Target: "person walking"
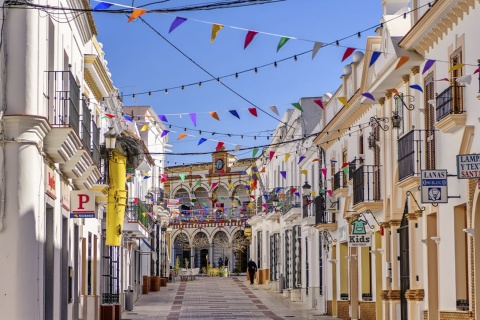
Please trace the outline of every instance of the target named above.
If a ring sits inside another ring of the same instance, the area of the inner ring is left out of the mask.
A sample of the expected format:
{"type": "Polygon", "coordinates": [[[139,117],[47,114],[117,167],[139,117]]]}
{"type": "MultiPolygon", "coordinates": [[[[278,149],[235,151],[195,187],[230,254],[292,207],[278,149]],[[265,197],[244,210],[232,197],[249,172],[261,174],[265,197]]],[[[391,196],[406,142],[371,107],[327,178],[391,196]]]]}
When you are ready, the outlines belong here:
{"type": "Polygon", "coordinates": [[[223,261],[222,257],[219,257],[218,262],[218,266],[219,268],[223,266],[223,261]]]}
{"type": "Polygon", "coordinates": [[[250,284],[254,285],[254,280],[255,274],[257,270],[257,266],[255,262],[250,258],[248,263],[247,264],[247,270],[249,274],[250,284]]]}

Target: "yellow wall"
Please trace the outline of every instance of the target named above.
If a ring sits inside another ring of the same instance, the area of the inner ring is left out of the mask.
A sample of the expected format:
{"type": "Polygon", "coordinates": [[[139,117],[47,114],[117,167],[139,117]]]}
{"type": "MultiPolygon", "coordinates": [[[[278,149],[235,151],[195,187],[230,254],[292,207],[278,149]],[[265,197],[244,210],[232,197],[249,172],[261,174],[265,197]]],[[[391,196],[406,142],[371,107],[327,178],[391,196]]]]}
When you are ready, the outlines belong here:
{"type": "Polygon", "coordinates": [[[345,242],[340,244],[340,260],[339,258],[340,265],[340,293],[343,294],[347,294],[348,292],[348,262],[347,258],[348,254],[348,243],[345,242]]]}

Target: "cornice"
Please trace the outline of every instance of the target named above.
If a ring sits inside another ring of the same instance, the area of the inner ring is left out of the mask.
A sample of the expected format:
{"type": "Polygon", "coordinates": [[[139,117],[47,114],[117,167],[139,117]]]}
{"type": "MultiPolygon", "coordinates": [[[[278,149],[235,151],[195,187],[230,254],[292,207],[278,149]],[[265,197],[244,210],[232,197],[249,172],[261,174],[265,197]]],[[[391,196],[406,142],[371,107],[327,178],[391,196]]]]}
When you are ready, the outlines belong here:
{"type": "Polygon", "coordinates": [[[97,101],[101,101],[102,97],[101,91],[100,90],[95,82],[95,81],[88,69],[85,69],[84,75],[84,79],[88,86],[92,92],[94,96],[97,101]]]}
{"type": "Polygon", "coordinates": [[[84,58],[85,68],[87,65],[91,65],[93,69],[92,71],[94,71],[98,76],[101,82],[105,88],[108,93],[109,91],[109,93],[114,91],[114,87],[112,82],[107,73],[104,66],[101,61],[98,55],[92,54],[88,54],[84,56],[84,58]]]}

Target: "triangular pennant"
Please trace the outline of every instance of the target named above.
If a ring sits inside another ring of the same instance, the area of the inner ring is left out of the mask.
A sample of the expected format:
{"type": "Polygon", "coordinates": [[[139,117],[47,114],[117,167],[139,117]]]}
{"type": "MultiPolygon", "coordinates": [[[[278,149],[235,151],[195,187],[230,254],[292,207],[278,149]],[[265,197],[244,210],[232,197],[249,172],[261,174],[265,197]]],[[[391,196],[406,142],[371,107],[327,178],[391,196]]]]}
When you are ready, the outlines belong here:
{"type": "Polygon", "coordinates": [[[179,174],[179,176],[182,181],[183,183],[185,179],[185,174],[179,174]]]}
{"type": "Polygon", "coordinates": [[[480,71],[480,67],[476,69],[473,74],[479,73],[480,71]]]}
{"type": "Polygon", "coordinates": [[[167,174],[161,174],[161,181],[162,183],[167,181],[167,174]]]}
{"type": "Polygon", "coordinates": [[[278,116],[279,116],[279,113],[277,107],[272,105],[273,106],[269,106],[269,109],[273,112],[278,116]]]}
{"type": "Polygon", "coordinates": [[[286,178],[286,171],[280,171],[280,173],[285,180],[286,178]]]}
{"type": "Polygon", "coordinates": [[[232,183],[230,183],[227,188],[230,189],[232,189],[234,186],[234,184],[232,183]]]}
{"type": "Polygon", "coordinates": [[[230,113],[237,118],[240,119],[240,117],[237,111],[235,110],[229,110],[230,113]]]}
{"type": "Polygon", "coordinates": [[[162,137],[166,136],[170,131],[168,130],[163,130],[161,136],[162,137]]]}
{"type": "Polygon", "coordinates": [[[257,117],[257,109],[255,108],[248,108],[248,110],[253,116],[257,117]]]}
{"type": "Polygon", "coordinates": [[[401,56],[395,68],[395,70],[396,70],[406,63],[410,58],[407,56],[401,56]]]}
{"type": "Polygon", "coordinates": [[[399,93],[397,89],[393,88],[391,89],[387,89],[386,91],[396,95],[399,95],[399,93]]]}
{"type": "Polygon", "coordinates": [[[382,52],[374,51],[373,50],[369,64],[369,68],[370,67],[377,61],[377,59],[380,57],[381,53],[382,52]]]}
{"type": "Polygon", "coordinates": [[[284,162],[286,163],[291,155],[288,153],[284,155],[286,156],[285,157],[284,162]]]}
{"type": "Polygon", "coordinates": [[[305,169],[301,170],[300,169],[301,174],[307,175],[307,170],[303,170],[305,169]]]}
{"type": "Polygon", "coordinates": [[[285,194],[281,193],[280,192],[279,197],[283,200],[285,200],[285,194]]]}
{"type": "Polygon", "coordinates": [[[107,113],[106,112],[105,116],[111,119],[111,118],[115,118],[115,116],[113,114],[107,113]]]}
{"type": "Polygon", "coordinates": [[[312,60],[313,60],[320,49],[321,48],[324,46],[324,43],[320,42],[315,42],[312,50],[312,60]]]}
{"type": "Polygon", "coordinates": [[[96,6],[95,6],[93,10],[95,11],[96,10],[105,10],[109,8],[114,4],[111,3],[101,2],[96,6]]]}
{"type": "Polygon", "coordinates": [[[447,78],[441,78],[443,79],[433,80],[436,81],[444,81],[448,82],[451,81],[447,78]]]}
{"type": "Polygon", "coordinates": [[[268,198],[268,194],[264,193],[266,194],[263,194],[263,195],[266,201],[267,199],[268,201],[269,196],[268,198]]]}
{"type": "Polygon", "coordinates": [[[240,151],[241,147],[241,145],[236,145],[235,150],[234,148],[234,152],[236,152],[240,151]]]}
{"type": "Polygon", "coordinates": [[[275,191],[276,194],[277,192],[277,194],[281,191],[281,187],[277,187],[275,191]]]}
{"type": "Polygon", "coordinates": [[[343,167],[342,170],[344,175],[347,175],[349,171],[349,167],[347,166],[348,167],[343,167]]]}
{"type": "Polygon", "coordinates": [[[170,33],[179,26],[186,21],[187,21],[187,19],[182,17],[176,17],[174,21],[172,23],[170,27],[169,32],[170,33]]]}
{"type": "Polygon", "coordinates": [[[343,97],[338,97],[337,99],[346,107],[348,108],[349,106],[347,98],[342,96],[343,97]]]}
{"type": "Polygon", "coordinates": [[[128,121],[131,122],[133,122],[132,118],[128,115],[124,115],[123,118],[128,121]]]}
{"type": "Polygon", "coordinates": [[[298,164],[304,160],[305,158],[305,156],[300,156],[298,163],[298,164]]]}
{"type": "Polygon", "coordinates": [[[413,84],[413,85],[408,86],[413,89],[417,90],[423,93],[423,90],[421,86],[417,84],[413,84]]]}
{"type": "Polygon", "coordinates": [[[211,115],[210,116],[215,119],[219,121],[220,121],[219,117],[217,113],[218,112],[213,111],[208,113],[211,115]]]}
{"type": "Polygon", "coordinates": [[[259,150],[258,148],[253,148],[252,154],[252,158],[255,158],[256,155],[259,150]]]}
{"type": "Polygon", "coordinates": [[[212,190],[216,188],[219,183],[217,182],[215,182],[211,184],[211,188],[212,190]]]}
{"type": "Polygon", "coordinates": [[[422,75],[425,73],[432,67],[436,60],[427,60],[424,66],[422,73],[422,75]]]}
{"type": "Polygon", "coordinates": [[[298,188],[291,188],[290,193],[293,194],[294,194],[297,189],[298,188]]]}
{"type": "Polygon", "coordinates": [[[355,51],[355,48],[349,47],[348,47],[344,53],[344,54],[341,61],[343,62],[345,60],[355,51]]]}
{"type": "Polygon", "coordinates": [[[159,115],[159,119],[164,122],[168,122],[168,121],[165,115],[159,115]]]}
{"type": "Polygon", "coordinates": [[[218,142],[217,147],[216,145],[216,150],[217,152],[223,147],[224,143],[225,142],[220,142],[222,141],[218,142]]]}
{"type": "Polygon", "coordinates": [[[201,185],[202,181],[201,180],[197,180],[195,183],[194,187],[201,185]]]}
{"type": "Polygon", "coordinates": [[[143,132],[148,130],[149,128],[150,127],[146,124],[144,125],[143,126],[140,131],[143,132]]]}
{"type": "Polygon", "coordinates": [[[188,136],[186,135],[188,134],[183,133],[179,135],[177,139],[178,140],[180,140],[188,136]]]}
{"type": "Polygon", "coordinates": [[[275,153],[275,151],[270,151],[269,159],[272,160],[273,157],[275,153]]]}
{"type": "Polygon", "coordinates": [[[218,33],[224,26],[220,24],[213,24],[212,26],[212,30],[210,43],[212,44],[214,41],[218,33]]]}
{"type": "Polygon", "coordinates": [[[322,173],[324,176],[325,178],[327,173],[327,168],[321,168],[322,173]]]}
{"type": "Polygon", "coordinates": [[[130,22],[134,20],[139,17],[148,12],[148,10],[140,9],[135,9],[130,16],[128,20],[128,22],[130,22]]]}
{"type": "Polygon", "coordinates": [[[300,197],[300,193],[298,192],[293,193],[298,197],[300,197]]]}
{"type": "Polygon", "coordinates": [[[207,141],[208,140],[204,138],[200,138],[199,142],[198,142],[197,146],[202,144],[203,143],[207,141]]]}
{"type": "Polygon", "coordinates": [[[196,113],[189,113],[189,115],[191,119],[191,120],[195,127],[196,127],[197,122],[196,119],[197,121],[196,117],[196,113]]]}
{"type": "Polygon", "coordinates": [[[314,199],[315,197],[316,199],[316,192],[315,191],[311,191],[311,193],[314,199]]]}
{"type": "Polygon", "coordinates": [[[321,99],[317,99],[312,101],[314,101],[314,103],[316,103],[323,111],[324,107],[323,103],[321,99]]]}
{"type": "Polygon", "coordinates": [[[249,30],[246,35],[244,45],[244,50],[250,44],[253,39],[258,33],[258,32],[250,30],[249,30]]]}
{"type": "Polygon", "coordinates": [[[472,80],[472,75],[465,75],[467,76],[460,77],[456,79],[456,82],[463,85],[464,84],[468,84],[469,86],[472,80]]]}
{"type": "Polygon", "coordinates": [[[333,193],[332,190],[328,189],[330,190],[326,190],[326,191],[330,197],[334,194],[333,193]]]}
{"type": "Polygon", "coordinates": [[[223,169],[219,172],[222,174],[226,173],[225,172],[225,168],[221,168],[223,169]]]}
{"type": "Polygon", "coordinates": [[[369,92],[365,92],[361,94],[363,96],[374,101],[375,101],[375,100],[374,96],[370,93],[369,92]]]}
{"type": "Polygon", "coordinates": [[[342,165],[341,169],[346,168],[344,167],[349,167],[350,164],[348,162],[344,162],[342,165]]]}
{"type": "Polygon", "coordinates": [[[464,67],[466,65],[464,64],[460,64],[462,63],[454,65],[448,70],[448,73],[450,73],[454,71],[458,70],[464,67]]]}
{"type": "Polygon", "coordinates": [[[279,51],[288,40],[290,40],[290,38],[286,37],[282,37],[279,42],[278,46],[277,47],[277,52],[279,51]]]}
{"type": "Polygon", "coordinates": [[[300,104],[298,103],[293,103],[290,105],[294,106],[294,107],[302,112],[303,112],[303,110],[300,104]]]}

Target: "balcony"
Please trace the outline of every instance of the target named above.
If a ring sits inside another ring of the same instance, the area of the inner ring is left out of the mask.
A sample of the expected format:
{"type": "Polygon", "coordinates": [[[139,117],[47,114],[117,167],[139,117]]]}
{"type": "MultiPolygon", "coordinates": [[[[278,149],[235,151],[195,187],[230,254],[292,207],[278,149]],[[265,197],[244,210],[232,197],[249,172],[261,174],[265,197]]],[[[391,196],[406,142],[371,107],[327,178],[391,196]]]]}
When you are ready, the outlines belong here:
{"type": "Polygon", "coordinates": [[[149,212],[151,212],[151,205],[148,205],[141,201],[137,201],[128,203],[126,220],[124,226],[123,232],[126,233],[129,237],[133,237],[146,239],[149,237],[148,232],[149,224],[152,220],[149,215],[149,212]]]}
{"type": "Polygon", "coordinates": [[[353,172],[353,205],[352,209],[358,212],[369,210],[377,210],[383,207],[381,192],[380,166],[372,165],[362,165],[353,172]]]}
{"type": "Polygon", "coordinates": [[[342,172],[344,171],[338,171],[338,172],[334,174],[333,181],[333,192],[335,196],[346,196],[348,192],[348,186],[347,182],[348,180],[347,176],[342,172]]]}
{"type": "Polygon", "coordinates": [[[398,167],[399,187],[409,190],[419,185],[420,179],[419,175],[422,167],[422,144],[421,133],[425,131],[416,130],[412,130],[399,139],[398,140],[398,167]]]}
{"type": "Polygon", "coordinates": [[[320,195],[315,198],[313,203],[313,207],[315,214],[315,227],[322,230],[326,229],[329,230],[333,230],[337,229],[336,212],[338,210],[329,209],[327,210],[324,196],[320,195]]]}
{"type": "Polygon", "coordinates": [[[436,96],[436,121],[437,119],[436,127],[444,133],[449,133],[454,132],[458,129],[464,127],[466,120],[466,114],[463,105],[463,86],[451,86],[436,96]]]}
{"type": "Polygon", "coordinates": [[[289,190],[290,191],[286,192],[283,200],[283,205],[282,209],[283,219],[286,221],[292,221],[295,219],[300,217],[301,213],[300,198],[289,190]]]}

